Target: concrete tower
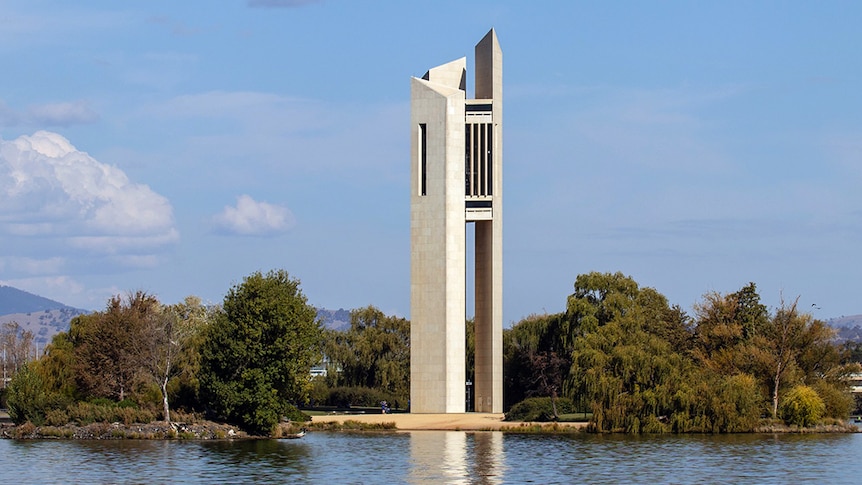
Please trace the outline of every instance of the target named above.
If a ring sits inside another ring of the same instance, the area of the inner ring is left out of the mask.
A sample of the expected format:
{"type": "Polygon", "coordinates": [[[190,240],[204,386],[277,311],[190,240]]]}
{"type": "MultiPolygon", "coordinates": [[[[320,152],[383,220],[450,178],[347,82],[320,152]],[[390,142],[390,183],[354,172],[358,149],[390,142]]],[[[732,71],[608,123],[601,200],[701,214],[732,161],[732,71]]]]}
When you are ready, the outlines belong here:
{"type": "Polygon", "coordinates": [[[502,53],[493,28],[475,47],[475,99],[466,98],[466,57],[431,69],[420,79],[411,79],[411,411],[417,413],[463,413],[466,409],[465,329],[467,278],[467,224],[475,224],[475,411],[502,413],[502,53]]]}

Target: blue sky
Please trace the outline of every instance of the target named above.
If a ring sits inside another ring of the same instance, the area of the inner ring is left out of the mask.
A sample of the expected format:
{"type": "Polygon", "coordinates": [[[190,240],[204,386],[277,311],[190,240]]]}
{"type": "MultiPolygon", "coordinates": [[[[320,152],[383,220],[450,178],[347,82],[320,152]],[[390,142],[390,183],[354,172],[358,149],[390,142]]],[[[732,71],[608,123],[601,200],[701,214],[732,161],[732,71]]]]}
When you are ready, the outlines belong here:
{"type": "Polygon", "coordinates": [[[143,289],[172,304],[191,294],[216,303],[249,273],[282,268],[299,279],[311,304],[334,309],[375,305],[387,313],[409,316],[409,78],[465,55],[472,70],[473,45],[495,27],[504,53],[504,324],[509,325],[530,314],[561,311],[578,273],[621,271],[688,310],[709,291],[734,292],[752,280],[770,308],[795,298],[818,319],[862,313],[862,65],[860,61],[862,2],[522,2],[375,2],[342,0],[94,1],[0,0],[0,282],[85,309],[102,309],[110,295],[143,289]]]}

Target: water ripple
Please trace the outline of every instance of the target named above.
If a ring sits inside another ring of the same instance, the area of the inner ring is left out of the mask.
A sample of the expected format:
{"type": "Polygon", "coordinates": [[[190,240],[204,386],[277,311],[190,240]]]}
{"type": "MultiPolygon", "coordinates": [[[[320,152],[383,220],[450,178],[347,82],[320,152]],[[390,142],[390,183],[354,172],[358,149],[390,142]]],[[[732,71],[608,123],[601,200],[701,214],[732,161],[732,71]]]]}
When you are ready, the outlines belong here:
{"type": "Polygon", "coordinates": [[[301,440],[217,441],[24,441],[0,440],[0,474],[8,484],[11,477],[16,483],[281,483],[308,482],[329,484],[402,483],[419,484],[586,483],[713,484],[856,483],[855,459],[862,451],[862,434],[821,435],[687,435],[683,436],[557,435],[519,435],[488,432],[421,431],[417,432],[311,433],[301,440]]]}

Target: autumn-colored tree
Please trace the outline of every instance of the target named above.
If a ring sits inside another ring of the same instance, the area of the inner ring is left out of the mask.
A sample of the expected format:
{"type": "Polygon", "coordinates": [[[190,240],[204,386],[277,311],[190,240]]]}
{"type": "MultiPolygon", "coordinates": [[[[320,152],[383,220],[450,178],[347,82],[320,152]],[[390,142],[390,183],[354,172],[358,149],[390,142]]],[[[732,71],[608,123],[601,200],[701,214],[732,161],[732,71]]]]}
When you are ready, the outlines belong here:
{"type": "Polygon", "coordinates": [[[76,368],[76,377],[79,389],[87,396],[110,398],[122,401],[127,397],[136,379],[140,377],[148,356],[153,346],[152,320],[160,314],[160,304],[156,298],[142,291],[138,291],[124,299],[118,296],[112,297],[104,311],[76,317],[71,323],[69,336],[74,348],[76,368]]]}
{"type": "Polygon", "coordinates": [[[754,283],[750,283],[737,292],[725,295],[715,292],[706,294],[703,301],[695,305],[696,319],[693,354],[700,363],[721,374],[728,375],[739,373],[757,373],[758,362],[762,361],[763,341],[769,322],[769,315],[765,306],[761,302],[754,283]]]}

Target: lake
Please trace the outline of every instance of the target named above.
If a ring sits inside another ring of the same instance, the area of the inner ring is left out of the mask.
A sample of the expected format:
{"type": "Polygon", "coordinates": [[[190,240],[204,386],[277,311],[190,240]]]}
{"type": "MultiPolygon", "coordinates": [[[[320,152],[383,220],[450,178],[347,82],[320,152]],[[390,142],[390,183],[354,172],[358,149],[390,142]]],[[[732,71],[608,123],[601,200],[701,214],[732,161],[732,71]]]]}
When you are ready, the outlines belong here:
{"type": "Polygon", "coordinates": [[[500,483],[725,483],[729,484],[858,483],[860,479],[856,459],[862,455],[862,434],[770,435],[766,434],[657,436],[504,434],[499,432],[417,431],[344,433],[312,432],[300,440],[218,441],[26,441],[0,440],[0,475],[5,483],[264,483],[416,483],[491,484],[500,483]]]}

